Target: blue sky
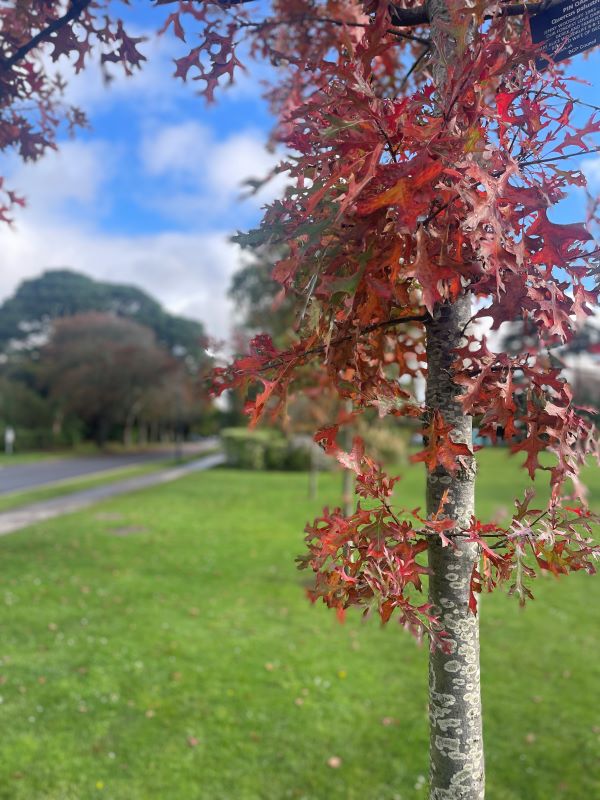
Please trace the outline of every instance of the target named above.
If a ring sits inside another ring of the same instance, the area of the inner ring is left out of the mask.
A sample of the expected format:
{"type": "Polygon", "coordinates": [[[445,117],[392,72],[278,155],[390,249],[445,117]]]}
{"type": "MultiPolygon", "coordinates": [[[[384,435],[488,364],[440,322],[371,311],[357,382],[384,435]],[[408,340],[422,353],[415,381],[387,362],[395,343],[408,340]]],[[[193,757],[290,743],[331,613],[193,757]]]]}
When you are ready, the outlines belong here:
{"type": "MultiPolygon", "coordinates": [[[[240,264],[240,253],[228,238],[237,229],[245,229],[260,220],[260,206],[281,189],[281,183],[242,203],[238,200],[243,179],[263,176],[278,159],[263,148],[270,122],[258,79],[266,67],[259,67],[230,90],[221,91],[217,105],[209,107],[194,94],[194,88],[172,80],[172,58],[180,54],[184,46],[169,36],[152,40],[141,48],[150,58],[143,71],[130,80],[119,77],[105,89],[98,69],[90,69],[69,81],[68,97],[88,113],[92,128],[61,144],[61,151],[34,165],[8,164],[12,184],[27,194],[29,206],[18,215],[15,229],[0,231],[4,268],[0,274],[0,300],[14,291],[19,282],[48,268],[70,267],[102,279],[137,284],[157,297],[173,311],[203,320],[210,334],[224,339],[230,331],[232,309],[225,295],[233,273],[240,264]]],[[[128,12],[136,30],[150,32],[159,26],[165,10],[151,10],[146,2],[136,0],[128,12]]],[[[600,52],[596,50],[589,59],[577,57],[571,72],[591,81],[600,73],[600,52]]],[[[566,221],[583,217],[581,198],[574,195],[558,213],[566,221]]],[[[597,86],[581,87],[576,94],[590,102],[600,104],[597,86]]],[[[587,158],[589,175],[600,180],[600,159],[587,158]]],[[[69,64],[61,64],[59,69],[69,77],[69,64]]]]}

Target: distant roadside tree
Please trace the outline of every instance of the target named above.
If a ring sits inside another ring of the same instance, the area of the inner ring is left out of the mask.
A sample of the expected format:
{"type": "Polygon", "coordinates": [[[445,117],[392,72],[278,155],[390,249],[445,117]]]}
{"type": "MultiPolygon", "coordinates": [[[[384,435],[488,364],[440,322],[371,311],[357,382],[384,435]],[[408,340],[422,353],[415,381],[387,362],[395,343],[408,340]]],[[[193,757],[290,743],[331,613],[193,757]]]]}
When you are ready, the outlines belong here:
{"type": "Polygon", "coordinates": [[[54,418],[53,406],[45,397],[22,382],[6,375],[0,375],[0,431],[9,426],[17,430],[17,448],[22,449],[27,449],[33,446],[44,446],[53,443],[52,430],[54,418]]]}
{"type": "Polygon", "coordinates": [[[175,359],[157,343],[153,332],[135,322],[109,314],[92,313],[59,319],[54,325],[48,343],[41,351],[40,366],[41,380],[45,383],[50,397],[65,415],[72,415],[83,421],[91,438],[103,445],[115,429],[121,430],[127,443],[131,440],[134,423],[142,418],[152,421],[167,421],[170,425],[175,417],[173,393],[179,391],[182,398],[187,395],[185,375],[175,359]]]}
{"type": "Polygon", "coordinates": [[[281,296],[281,286],[272,278],[273,267],[280,255],[267,247],[256,253],[238,270],[233,275],[228,293],[236,306],[238,327],[248,336],[265,331],[269,332],[275,341],[282,339],[287,340],[294,326],[298,311],[289,298],[281,296]]]}

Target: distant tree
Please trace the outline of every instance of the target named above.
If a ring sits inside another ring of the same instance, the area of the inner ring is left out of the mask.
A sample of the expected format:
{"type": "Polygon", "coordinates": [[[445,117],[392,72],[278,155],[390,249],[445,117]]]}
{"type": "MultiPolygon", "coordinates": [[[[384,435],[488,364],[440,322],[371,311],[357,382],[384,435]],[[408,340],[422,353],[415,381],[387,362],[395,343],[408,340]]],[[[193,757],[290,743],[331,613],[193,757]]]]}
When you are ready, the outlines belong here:
{"type": "MultiPolygon", "coordinates": [[[[183,372],[173,357],[157,343],[153,331],[135,322],[109,314],[91,313],[60,319],[53,327],[48,344],[41,350],[40,371],[51,398],[65,414],[78,417],[86,425],[88,434],[102,445],[117,427],[129,440],[134,423],[144,411],[151,418],[159,401],[168,406],[165,397],[174,384],[183,380],[183,372]]],[[[164,411],[162,416],[171,416],[164,411]]]]}
{"type": "MultiPolygon", "coordinates": [[[[556,349],[562,354],[573,354],[588,353],[600,356],[600,321],[593,317],[578,327],[570,341],[563,343],[556,349]]],[[[520,320],[515,320],[509,324],[501,340],[501,348],[508,353],[515,355],[529,349],[535,351],[540,345],[540,338],[539,331],[520,320]]]]}
{"type": "Polygon", "coordinates": [[[31,430],[36,429],[42,429],[51,430],[53,419],[53,413],[52,408],[45,398],[22,382],[11,378],[5,375],[0,375],[0,429],[8,425],[14,428],[31,430]]]}
{"type": "Polygon", "coordinates": [[[296,321],[297,309],[288,297],[282,297],[281,286],[272,276],[273,265],[280,259],[280,253],[276,253],[268,248],[262,248],[233,275],[228,294],[235,304],[238,312],[238,322],[241,330],[248,334],[259,332],[268,332],[275,341],[288,339],[296,321]]]}
{"type": "Polygon", "coordinates": [[[134,321],[151,329],[159,342],[173,354],[187,363],[192,372],[207,362],[204,341],[205,337],[204,328],[200,322],[169,314],[157,301],[137,287],[98,281],[71,270],[47,270],[39,277],[25,281],[20,285],[15,294],[0,306],[0,349],[6,350],[11,342],[37,347],[48,337],[52,320],[89,312],[105,312],[134,321]]]}
{"type": "MultiPolygon", "coordinates": [[[[549,360],[555,368],[563,368],[568,371],[574,401],[580,405],[597,406],[600,395],[600,322],[597,317],[591,317],[576,329],[571,340],[556,344],[547,350],[549,360]]],[[[519,320],[510,323],[501,341],[501,349],[512,356],[525,352],[535,353],[543,345],[538,331],[519,320]]]]}

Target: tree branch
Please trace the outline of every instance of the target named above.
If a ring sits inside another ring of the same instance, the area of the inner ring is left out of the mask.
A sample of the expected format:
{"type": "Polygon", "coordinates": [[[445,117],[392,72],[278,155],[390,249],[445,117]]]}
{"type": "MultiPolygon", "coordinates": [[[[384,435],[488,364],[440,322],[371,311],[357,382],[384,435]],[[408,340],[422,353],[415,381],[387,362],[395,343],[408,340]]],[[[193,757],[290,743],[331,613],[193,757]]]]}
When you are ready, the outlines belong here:
{"type": "MultiPolygon", "coordinates": [[[[369,27],[368,23],[353,22],[322,15],[299,15],[295,17],[289,17],[282,19],[266,19],[256,22],[241,20],[236,17],[237,23],[240,28],[252,28],[258,30],[296,23],[308,22],[323,23],[339,26],[356,27],[365,29],[369,27]]],[[[406,33],[391,28],[387,31],[392,35],[404,39],[417,42],[428,46],[430,41],[426,38],[406,33]]]]}
{"type": "Polygon", "coordinates": [[[79,17],[84,10],[91,4],[92,0],[72,0],[70,7],[66,13],[61,17],[55,20],[37,34],[28,42],[16,50],[10,58],[6,59],[0,59],[0,69],[6,70],[10,69],[41,43],[47,41],[52,34],[79,17]]]}
{"type": "Polygon", "coordinates": [[[408,82],[410,77],[429,53],[430,51],[430,44],[427,44],[424,49],[421,53],[414,61],[404,76],[400,85],[401,92],[406,86],[408,82]]]}
{"type": "MultiPolygon", "coordinates": [[[[391,6],[391,18],[392,24],[402,27],[415,27],[421,25],[428,25],[430,21],[425,5],[413,8],[402,8],[393,4],[391,6]]],[[[520,16],[526,13],[534,14],[541,10],[544,5],[543,1],[542,2],[524,3],[508,4],[501,7],[498,15],[511,17],[516,16],[520,16]]],[[[484,20],[492,19],[495,15],[485,15],[484,20]]]]}
{"type": "MultiPolygon", "coordinates": [[[[362,335],[367,334],[383,328],[390,327],[409,322],[425,322],[430,318],[428,313],[425,314],[391,318],[387,320],[369,325],[359,330],[357,334],[362,335]]],[[[354,338],[354,334],[346,334],[332,339],[327,345],[323,344],[308,349],[302,352],[294,353],[291,358],[295,361],[325,352],[329,347],[336,346],[345,342],[350,341],[354,338]]],[[[285,363],[284,357],[286,354],[282,352],[282,355],[263,365],[258,371],[263,372],[281,366],[285,363]]]]}
{"type": "MultiPolygon", "coordinates": [[[[392,25],[402,28],[409,28],[430,24],[428,13],[425,5],[412,8],[403,8],[390,2],[390,13],[392,25]]],[[[502,6],[498,12],[500,16],[520,16],[526,13],[534,14],[543,9],[546,4],[543,0],[540,2],[507,4],[502,6]]],[[[216,0],[217,4],[225,8],[250,2],[255,0],[216,0]]],[[[164,5],[175,4],[179,0],[154,0],[156,5],[164,5]]],[[[484,20],[492,19],[495,15],[485,15],[484,20]]],[[[405,39],[407,37],[400,32],[393,32],[405,39]]],[[[326,21],[337,23],[334,19],[330,19],[326,21]]],[[[361,23],[341,23],[353,25],[361,23]]]]}

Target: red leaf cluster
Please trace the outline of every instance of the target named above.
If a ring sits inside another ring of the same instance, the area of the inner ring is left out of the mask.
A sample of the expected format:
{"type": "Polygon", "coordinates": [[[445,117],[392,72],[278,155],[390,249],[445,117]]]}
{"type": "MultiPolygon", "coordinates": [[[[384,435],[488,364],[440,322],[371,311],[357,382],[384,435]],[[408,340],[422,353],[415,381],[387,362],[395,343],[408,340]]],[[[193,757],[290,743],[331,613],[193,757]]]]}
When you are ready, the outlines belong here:
{"type": "Polygon", "coordinates": [[[557,356],[597,305],[597,252],[587,225],[556,223],[552,210],[573,186],[586,186],[582,172],[561,162],[595,150],[600,127],[597,114],[578,127],[578,102],[559,66],[538,73],[527,29],[516,19],[498,15],[486,21],[484,5],[466,11],[463,3],[449,2],[459,58],[449,64],[444,93],[437,92],[418,38],[393,27],[387,4],[296,0],[291,3],[273,2],[270,18],[237,17],[238,34],[247,34],[252,51],[281,65],[277,83],[267,94],[280,120],[273,136],[290,149],[284,168],[294,182],[283,197],[268,206],[261,228],[238,239],[243,246],[278,246],[283,254],[272,275],[289,295],[297,296],[303,310],[290,349],[233,363],[222,386],[239,386],[258,379],[264,387],[248,408],[256,422],[272,397],[282,399],[293,380],[302,387],[316,383],[307,370],[326,372],[341,396],[352,400],[354,415],[375,407],[380,416],[423,417],[426,448],[412,459],[449,475],[472,461],[472,448],[453,439],[452,427],[440,413],[425,409],[414,386],[427,376],[425,345],[428,319],[439,306],[467,293],[473,297],[476,322],[487,317],[493,333],[505,322],[521,321],[537,343],[515,356],[491,351],[483,333],[467,329],[452,370],[465,413],[476,418],[481,436],[506,441],[515,453],[523,452],[528,473],[547,472],[551,487],[549,505],[533,513],[522,503],[509,527],[474,520],[467,531],[445,516],[443,507],[429,520],[391,508],[392,480],[367,456],[360,441],[346,454],[336,445],[337,425],[318,432],[323,447],[357,475],[357,492],[370,503],[345,519],[337,509],[307,528],[308,556],[301,561],[316,571],[315,597],[340,610],[354,604],[376,608],[385,622],[395,607],[408,627],[435,630],[435,625],[411,594],[420,587],[417,556],[432,535],[451,547],[457,535],[479,543],[482,563],[473,572],[471,610],[476,611],[475,592],[507,582],[523,601],[536,568],[558,574],[583,568],[590,571],[597,549],[589,539],[590,521],[578,472],[588,456],[596,452],[594,428],[586,413],[575,406],[557,356]],[[562,506],[571,485],[580,505],[562,506]],[[402,69],[411,52],[415,60],[409,76],[402,69]]]}
{"type": "MultiPolygon", "coordinates": [[[[143,39],[128,36],[121,20],[109,17],[111,0],[73,0],[69,3],[52,0],[42,2],[22,2],[2,4],[0,10],[0,152],[15,152],[24,160],[37,160],[49,149],[55,148],[57,131],[65,120],[71,130],[86,125],[86,118],[82,111],[63,102],[64,83],[46,64],[40,56],[47,53],[53,63],[69,58],[76,72],[80,72],[96,57],[101,63],[112,62],[119,64],[128,75],[146,59],[136,47],[143,39]]],[[[0,221],[10,221],[10,211],[23,202],[13,192],[0,196],[0,221]]]]}

